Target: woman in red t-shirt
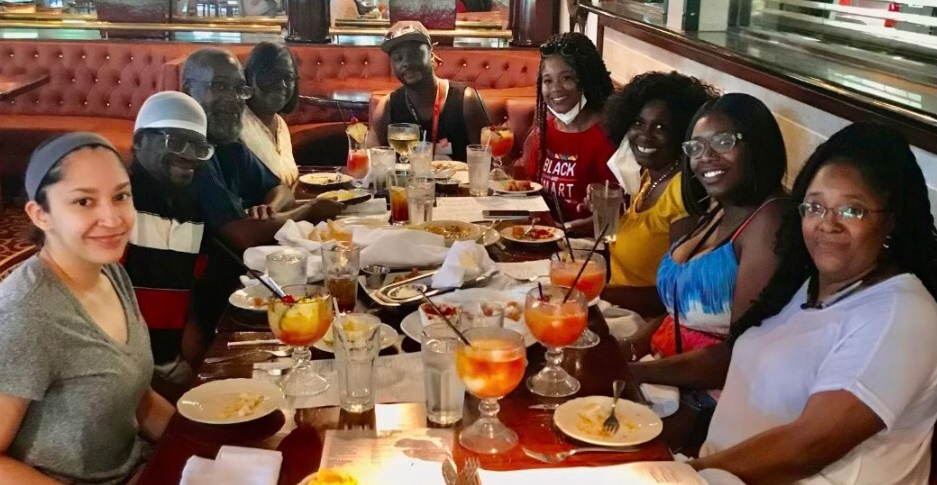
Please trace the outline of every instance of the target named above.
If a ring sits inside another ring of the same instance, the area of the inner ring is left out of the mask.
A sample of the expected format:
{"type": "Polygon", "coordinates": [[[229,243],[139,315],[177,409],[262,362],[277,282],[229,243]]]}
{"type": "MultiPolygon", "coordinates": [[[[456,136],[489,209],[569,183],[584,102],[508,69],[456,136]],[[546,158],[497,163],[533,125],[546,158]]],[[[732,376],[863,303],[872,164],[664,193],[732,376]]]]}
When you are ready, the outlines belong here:
{"type": "Polygon", "coordinates": [[[554,192],[559,198],[564,218],[567,222],[588,217],[591,213],[582,205],[589,183],[615,179],[606,165],[614,150],[600,123],[605,102],[613,90],[609,72],[591,40],[583,34],[572,32],[551,37],[540,49],[541,57],[537,94],[537,109],[534,127],[525,141],[525,153],[517,163],[526,169],[530,178],[542,184],[549,200],[554,192]]]}

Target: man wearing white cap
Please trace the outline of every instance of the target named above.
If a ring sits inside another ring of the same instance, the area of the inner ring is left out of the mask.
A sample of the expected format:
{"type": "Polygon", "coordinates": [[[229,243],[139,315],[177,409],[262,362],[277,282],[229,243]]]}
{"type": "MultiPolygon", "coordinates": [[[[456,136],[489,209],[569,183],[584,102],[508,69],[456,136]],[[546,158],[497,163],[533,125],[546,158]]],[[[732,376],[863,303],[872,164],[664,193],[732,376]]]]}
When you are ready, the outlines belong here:
{"type": "Polygon", "coordinates": [[[166,382],[177,385],[186,385],[193,374],[183,355],[193,364],[200,358],[201,346],[198,331],[189,311],[191,295],[205,227],[198,210],[200,195],[191,185],[197,171],[214,153],[214,147],[206,140],[207,120],[204,110],[194,99],[180,92],[159,92],[147,99],[139,111],[135,124],[131,173],[131,184],[137,219],[126,253],[124,264],[134,286],[141,311],[149,329],[157,376],[166,382]]]}

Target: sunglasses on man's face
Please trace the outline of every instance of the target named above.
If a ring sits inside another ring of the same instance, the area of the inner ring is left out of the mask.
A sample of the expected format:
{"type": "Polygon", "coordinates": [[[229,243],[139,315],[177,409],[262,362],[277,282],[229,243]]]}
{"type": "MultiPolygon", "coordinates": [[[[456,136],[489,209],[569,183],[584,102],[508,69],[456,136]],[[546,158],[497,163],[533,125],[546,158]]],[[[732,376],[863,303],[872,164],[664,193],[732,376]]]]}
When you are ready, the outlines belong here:
{"type": "Polygon", "coordinates": [[[204,161],[210,159],[214,153],[214,147],[211,143],[188,140],[181,136],[165,132],[159,132],[159,135],[163,137],[165,150],[170,153],[189,160],[193,160],[204,161]]]}

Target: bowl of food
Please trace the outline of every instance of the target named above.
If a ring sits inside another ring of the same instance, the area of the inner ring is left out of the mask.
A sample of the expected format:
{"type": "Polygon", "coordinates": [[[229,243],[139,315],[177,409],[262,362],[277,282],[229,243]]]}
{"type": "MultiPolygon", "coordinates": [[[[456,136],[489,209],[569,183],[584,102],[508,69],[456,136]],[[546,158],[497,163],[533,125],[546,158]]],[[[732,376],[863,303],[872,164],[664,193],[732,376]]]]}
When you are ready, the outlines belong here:
{"type": "Polygon", "coordinates": [[[451,220],[439,220],[425,223],[414,227],[417,229],[443,236],[445,239],[446,246],[450,246],[457,241],[473,241],[478,239],[483,233],[483,228],[475,224],[461,221],[451,220]]]}
{"type": "Polygon", "coordinates": [[[354,477],[347,473],[333,469],[320,469],[320,470],[308,476],[296,485],[358,485],[358,481],[354,477]]]}

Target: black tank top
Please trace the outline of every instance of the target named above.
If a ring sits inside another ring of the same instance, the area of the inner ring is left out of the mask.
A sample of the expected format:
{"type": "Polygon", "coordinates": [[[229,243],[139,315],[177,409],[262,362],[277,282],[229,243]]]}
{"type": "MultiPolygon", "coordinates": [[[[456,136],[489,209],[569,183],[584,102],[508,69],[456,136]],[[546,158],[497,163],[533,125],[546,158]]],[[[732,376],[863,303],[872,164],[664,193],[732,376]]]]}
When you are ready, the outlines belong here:
{"type": "MultiPolygon", "coordinates": [[[[466,147],[468,143],[468,136],[463,111],[464,94],[467,84],[450,81],[446,101],[440,113],[437,142],[442,139],[447,139],[452,147],[452,160],[466,161],[466,147]]],[[[426,132],[426,139],[429,140],[432,136],[432,119],[416,119],[410,109],[409,110],[403,86],[390,94],[390,123],[414,123],[420,125],[421,129],[426,132]]]]}

